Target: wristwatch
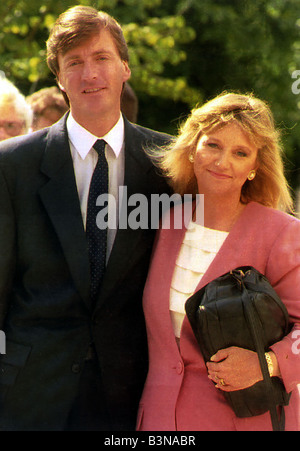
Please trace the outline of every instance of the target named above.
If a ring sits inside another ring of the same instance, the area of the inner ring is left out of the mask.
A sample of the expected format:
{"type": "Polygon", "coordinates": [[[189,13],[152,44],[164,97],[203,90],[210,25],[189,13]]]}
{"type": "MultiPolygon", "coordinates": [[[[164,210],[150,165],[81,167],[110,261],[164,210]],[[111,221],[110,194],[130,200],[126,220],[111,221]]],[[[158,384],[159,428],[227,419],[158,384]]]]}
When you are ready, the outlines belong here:
{"type": "Polygon", "coordinates": [[[266,352],[265,354],[265,358],[267,362],[269,374],[271,378],[273,375],[274,370],[273,363],[272,359],[269,352],[266,352]]]}

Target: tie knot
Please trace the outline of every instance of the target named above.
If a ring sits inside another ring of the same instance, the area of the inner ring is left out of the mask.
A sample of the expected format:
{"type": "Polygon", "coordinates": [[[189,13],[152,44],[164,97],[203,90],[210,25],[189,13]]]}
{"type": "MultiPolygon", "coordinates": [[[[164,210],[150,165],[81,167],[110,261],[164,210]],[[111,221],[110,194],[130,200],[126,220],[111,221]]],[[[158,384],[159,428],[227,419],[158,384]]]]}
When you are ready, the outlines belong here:
{"type": "Polygon", "coordinates": [[[98,154],[99,155],[104,152],[106,143],[103,139],[99,139],[94,143],[93,147],[96,151],[98,154]]]}

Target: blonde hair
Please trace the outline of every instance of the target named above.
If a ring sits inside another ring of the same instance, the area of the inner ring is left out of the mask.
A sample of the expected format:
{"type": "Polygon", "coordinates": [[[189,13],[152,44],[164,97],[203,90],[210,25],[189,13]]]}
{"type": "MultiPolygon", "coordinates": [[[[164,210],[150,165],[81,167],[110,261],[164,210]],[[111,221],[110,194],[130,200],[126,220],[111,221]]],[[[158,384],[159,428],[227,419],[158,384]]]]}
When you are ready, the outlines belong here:
{"type": "Polygon", "coordinates": [[[223,127],[229,123],[237,123],[256,146],[258,150],[258,166],[255,179],[251,181],[246,181],[241,192],[241,202],[246,203],[255,201],[267,206],[293,212],[293,203],[287,181],[285,177],[282,156],[282,148],[280,142],[280,133],[275,127],[273,116],[269,107],[266,102],[256,98],[251,94],[245,95],[234,93],[224,93],[209,101],[202,106],[194,109],[180,128],[178,136],[171,144],[164,148],[149,152],[154,162],[168,179],[175,192],[182,194],[191,194],[195,195],[198,191],[198,187],[193,164],[190,157],[194,155],[199,140],[201,136],[219,128],[223,127]]]}

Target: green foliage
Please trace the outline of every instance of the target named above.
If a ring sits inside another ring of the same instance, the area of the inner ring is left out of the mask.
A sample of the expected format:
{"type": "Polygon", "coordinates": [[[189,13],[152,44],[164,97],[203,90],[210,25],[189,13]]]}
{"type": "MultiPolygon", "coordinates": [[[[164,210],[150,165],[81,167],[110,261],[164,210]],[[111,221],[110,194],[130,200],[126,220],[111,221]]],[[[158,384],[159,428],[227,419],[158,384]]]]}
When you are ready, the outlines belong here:
{"type": "MultiPolygon", "coordinates": [[[[175,11],[184,17],[187,24],[196,31],[196,37],[189,45],[187,61],[184,65],[184,73],[190,86],[200,88],[203,98],[207,99],[225,90],[234,90],[244,92],[252,92],[270,104],[277,123],[283,131],[283,141],[287,158],[290,162],[288,166],[288,176],[293,185],[300,184],[300,128],[299,124],[300,114],[300,97],[294,94],[291,89],[293,81],[291,75],[294,70],[300,69],[300,0],[219,0],[178,0],[175,11]]],[[[175,4],[167,0],[163,3],[169,9],[175,4]]]]}
{"type": "Polygon", "coordinates": [[[192,106],[195,102],[199,100],[199,92],[195,89],[189,87],[185,77],[164,77],[164,71],[167,64],[176,66],[185,61],[187,56],[186,51],[178,49],[178,44],[188,43],[195,38],[195,32],[190,28],[186,27],[183,17],[168,16],[161,18],[149,18],[143,26],[133,23],[124,26],[124,33],[131,50],[130,55],[131,66],[133,74],[132,83],[134,88],[138,91],[163,98],[184,101],[192,106]]]}
{"type": "MultiPolygon", "coordinates": [[[[163,92],[163,97],[176,101],[180,100],[192,104],[194,100],[200,98],[197,90],[190,88],[184,77],[173,78],[164,76],[164,69],[166,64],[174,66],[186,60],[186,51],[180,47],[195,38],[195,33],[193,29],[187,26],[183,17],[170,16],[166,17],[155,17],[151,14],[156,7],[161,5],[162,0],[125,0],[121,1],[113,0],[91,1],[82,1],[76,3],[94,6],[110,13],[120,21],[124,28],[124,33],[130,47],[131,67],[133,75],[132,84],[136,91],[159,97],[163,92]]],[[[32,0],[28,2],[18,0],[8,2],[8,7],[1,6],[0,11],[5,19],[0,35],[0,67],[10,79],[23,86],[27,85],[30,92],[38,86],[51,83],[51,76],[45,62],[45,42],[57,16],[69,7],[74,5],[74,1],[42,1],[32,0]]]]}

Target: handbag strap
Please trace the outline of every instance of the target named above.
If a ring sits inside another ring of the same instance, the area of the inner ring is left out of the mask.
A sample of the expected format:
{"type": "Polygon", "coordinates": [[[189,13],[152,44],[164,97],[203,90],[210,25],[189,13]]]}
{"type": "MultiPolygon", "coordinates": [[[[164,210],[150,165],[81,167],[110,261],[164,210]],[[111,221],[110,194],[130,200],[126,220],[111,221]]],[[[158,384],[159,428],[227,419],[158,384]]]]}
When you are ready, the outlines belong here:
{"type": "Polygon", "coordinates": [[[270,404],[270,413],[272,425],[274,431],[284,431],[285,427],[285,423],[284,408],[280,405],[281,411],[278,415],[276,402],[273,395],[273,388],[271,378],[268,370],[268,366],[265,357],[265,350],[263,344],[263,334],[261,325],[258,320],[257,313],[255,309],[253,295],[250,295],[244,283],[241,279],[243,291],[242,296],[242,300],[245,312],[248,320],[251,333],[258,356],[265,385],[270,404]]]}

